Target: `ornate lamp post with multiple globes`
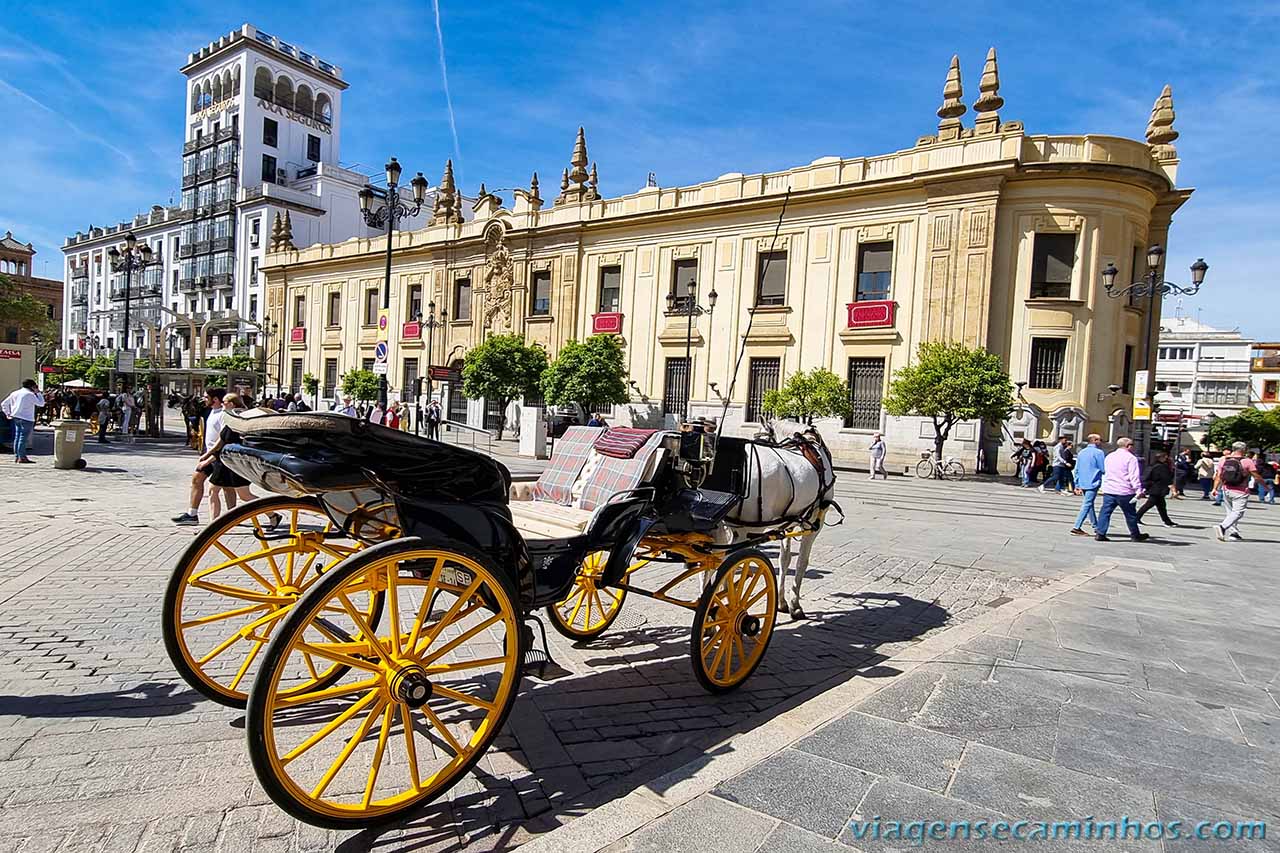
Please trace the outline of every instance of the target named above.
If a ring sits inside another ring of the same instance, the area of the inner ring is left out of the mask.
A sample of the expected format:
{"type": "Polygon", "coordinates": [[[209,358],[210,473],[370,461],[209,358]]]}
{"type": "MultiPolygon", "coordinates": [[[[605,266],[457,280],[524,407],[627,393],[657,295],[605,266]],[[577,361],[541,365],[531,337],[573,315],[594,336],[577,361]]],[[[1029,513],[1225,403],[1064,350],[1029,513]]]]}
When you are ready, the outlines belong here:
{"type": "Polygon", "coordinates": [[[127,232],[122,248],[113,246],[108,251],[112,271],[117,274],[123,273],[125,277],[125,309],[123,333],[124,346],[117,348],[132,351],[130,336],[130,320],[132,279],[135,269],[140,274],[152,263],[153,255],[150,245],[144,241],[140,246],[133,232],[127,232]]]}
{"type": "MultiPolygon", "coordinates": [[[[397,219],[416,216],[421,210],[428,184],[422,173],[418,172],[411,182],[414,203],[411,207],[402,201],[399,192],[399,182],[402,169],[396,158],[392,157],[385,167],[387,186],[383,189],[367,185],[358,193],[361,212],[366,224],[372,228],[386,227],[386,242],[385,274],[381,297],[381,309],[389,308],[392,244],[391,236],[397,219]],[[375,198],[383,202],[381,206],[373,208],[375,198]]],[[[385,412],[388,400],[388,385],[386,373],[379,376],[379,402],[385,412]]]]}
{"type": "MultiPolygon", "coordinates": [[[[1190,296],[1198,293],[1209,267],[1202,257],[1190,266],[1192,284],[1188,286],[1176,284],[1162,279],[1160,269],[1165,252],[1161,245],[1153,245],[1146,252],[1147,272],[1141,279],[1123,287],[1115,287],[1119,272],[1112,262],[1100,272],[1107,296],[1114,298],[1134,296],[1148,298],[1147,318],[1142,364],[1146,370],[1151,371],[1152,338],[1154,333],[1156,300],[1170,294],[1190,296]]],[[[1148,411],[1152,410],[1154,398],[1154,377],[1149,374],[1145,389],[1148,411]]],[[[1149,424],[1142,446],[1145,456],[1150,450],[1150,438],[1152,431],[1149,424]]]]}
{"type": "MultiPolygon", "coordinates": [[[[433,354],[433,347],[434,329],[443,327],[447,320],[447,309],[441,309],[438,319],[436,313],[436,304],[432,300],[428,304],[428,313],[425,320],[421,312],[417,312],[415,318],[419,324],[420,337],[423,329],[427,330],[426,367],[425,377],[428,399],[433,391],[431,372],[431,366],[433,354]]],[[[419,434],[419,426],[422,410],[420,399],[415,399],[415,416],[414,427],[415,435],[419,434]]],[[[419,375],[419,388],[423,377],[419,375]]]]}

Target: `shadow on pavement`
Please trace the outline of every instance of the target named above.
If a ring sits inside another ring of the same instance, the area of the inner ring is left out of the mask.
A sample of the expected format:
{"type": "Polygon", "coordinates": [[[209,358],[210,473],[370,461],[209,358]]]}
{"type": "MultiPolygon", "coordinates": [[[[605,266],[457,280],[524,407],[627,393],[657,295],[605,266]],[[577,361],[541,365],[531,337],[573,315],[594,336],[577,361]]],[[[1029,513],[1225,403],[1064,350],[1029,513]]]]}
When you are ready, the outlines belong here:
{"type": "Polygon", "coordinates": [[[29,696],[0,695],[0,716],[19,716],[27,718],[44,718],[74,716],[84,716],[126,718],[145,718],[174,716],[193,709],[201,697],[193,691],[172,683],[148,682],[131,688],[93,693],[64,694],[45,694],[29,696]]]}

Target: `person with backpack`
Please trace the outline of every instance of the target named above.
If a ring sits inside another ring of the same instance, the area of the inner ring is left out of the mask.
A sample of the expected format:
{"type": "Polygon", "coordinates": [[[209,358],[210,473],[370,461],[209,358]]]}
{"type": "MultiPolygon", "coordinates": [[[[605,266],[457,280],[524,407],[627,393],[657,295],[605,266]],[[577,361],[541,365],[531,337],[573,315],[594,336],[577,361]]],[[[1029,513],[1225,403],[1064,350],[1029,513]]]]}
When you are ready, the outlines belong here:
{"type": "Polygon", "coordinates": [[[1227,507],[1227,512],[1222,522],[1214,527],[1215,536],[1220,542],[1228,538],[1238,541],[1242,540],[1238,527],[1247,507],[1250,486],[1253,480],[1262,481],[1254,460],[1246,456],[1247,445],[1243,442],[1234,442],[1230,453],[1222,458],[1217,466],[1214,483],[1214,492],[1227,507]]]}

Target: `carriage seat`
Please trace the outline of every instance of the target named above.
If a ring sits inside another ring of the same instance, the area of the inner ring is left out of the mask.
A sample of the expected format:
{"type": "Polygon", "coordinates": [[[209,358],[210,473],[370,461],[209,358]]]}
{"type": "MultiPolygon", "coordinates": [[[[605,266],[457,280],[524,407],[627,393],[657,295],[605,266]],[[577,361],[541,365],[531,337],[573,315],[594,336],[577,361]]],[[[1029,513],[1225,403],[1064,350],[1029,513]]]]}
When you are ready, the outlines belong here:
{"type": "Polygon", "coordinates": [[[607,502],[612,495],[650,482],[658,473],[664,453],[661,446],[663,433],[655,431],[629,459],[606,456],[595,449],[595,443],[605,432],[605,428],[587,427],[571,427],[556,445],[551,462],[537,482],[516,484],[511,489],[509,506],[515,527],[532,538],[565,538],[581,534],[588,526],[597,508],[607,502]]]}

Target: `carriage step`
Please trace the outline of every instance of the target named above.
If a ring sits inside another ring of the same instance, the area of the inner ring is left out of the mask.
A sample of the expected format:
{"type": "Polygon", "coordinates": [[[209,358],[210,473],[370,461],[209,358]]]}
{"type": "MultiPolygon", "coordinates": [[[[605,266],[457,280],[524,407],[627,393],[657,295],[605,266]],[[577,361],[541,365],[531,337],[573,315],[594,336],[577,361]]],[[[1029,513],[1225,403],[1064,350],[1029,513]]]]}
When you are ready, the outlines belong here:
{"type": "Polygon", "coordinates": [[[543,681],[551,681],[570,674],[569,670],[555,663],[550,654],[545,627],[537,616],[529,615],[526,623],[522,625],[522,645],[524,649],[522,664],[522,674],[534,676],[543,681]],[[536,635],[530,622],[536,624],[541,636],[541,648],[535,646],[536,635]]]}

